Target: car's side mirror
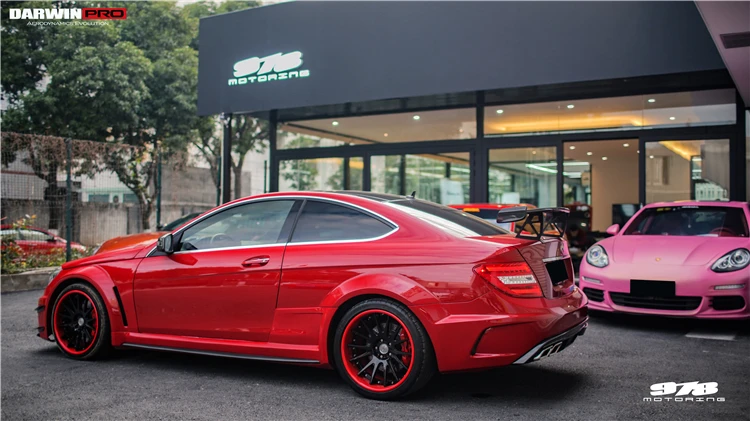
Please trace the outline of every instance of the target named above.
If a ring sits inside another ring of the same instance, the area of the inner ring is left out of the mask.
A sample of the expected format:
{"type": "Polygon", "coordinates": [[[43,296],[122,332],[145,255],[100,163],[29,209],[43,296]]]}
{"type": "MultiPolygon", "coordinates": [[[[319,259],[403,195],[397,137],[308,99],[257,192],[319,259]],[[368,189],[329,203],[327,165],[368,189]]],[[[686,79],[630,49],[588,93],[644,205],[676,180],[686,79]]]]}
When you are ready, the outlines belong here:
{"type": "Polygon", "coordinates": [[[606,229],[606,233],[612,235],[614,235],[618,233],[620,229],[620,228],[619,224],[614,224],[612,225],[606,229]]]}
{"type": "Polygon", "coordinates": [[[174,252],[173,235],[170,233],[159,238],[157,244],[157,250],[164,253],[169,254],[175,253],[174,252]]]}

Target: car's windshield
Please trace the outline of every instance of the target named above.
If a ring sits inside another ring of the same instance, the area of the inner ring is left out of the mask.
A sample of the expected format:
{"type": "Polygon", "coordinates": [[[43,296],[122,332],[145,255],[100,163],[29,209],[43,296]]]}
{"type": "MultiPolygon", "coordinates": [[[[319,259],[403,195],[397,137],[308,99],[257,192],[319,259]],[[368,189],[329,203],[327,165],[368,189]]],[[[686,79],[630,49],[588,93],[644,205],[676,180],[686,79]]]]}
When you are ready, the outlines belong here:
{"type": "Polygon", "coordinates": [[[461,237],[487,236],[505,234],[509,234],[509,231],[493,223],[487,221],[483,219],[461,211],[426,201],[415,199],[405,199],[388,202],[387,203],[400,209],[425,221],[442,230],[461,237]]]}
{"type": "Polygon", "coordinates": [[[651,235],[684,236],[740,237],[748,237],[748,226],[743,210],[738,208],[711,206],[666,206],[646,209],[637,216],[624,233],[624,235],[651,235]]]}

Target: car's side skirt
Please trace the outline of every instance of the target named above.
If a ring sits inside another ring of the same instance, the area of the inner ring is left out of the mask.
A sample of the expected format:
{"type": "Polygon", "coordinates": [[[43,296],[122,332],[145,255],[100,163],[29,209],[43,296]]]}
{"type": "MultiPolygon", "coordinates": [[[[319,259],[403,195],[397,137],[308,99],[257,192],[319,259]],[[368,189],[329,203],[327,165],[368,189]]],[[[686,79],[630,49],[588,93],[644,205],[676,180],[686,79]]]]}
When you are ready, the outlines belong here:
{"type": "Polygon", "coordinates": [[[127,347],[152,350],[167,351],[184,353],[211,356],[234,358],[253,360],[276,362],[299,364],[319,364],[319,361],[314,360],[274,357],[253,355],[234,353],[224,352],[206,351],[190,349],[147,345],[124,343],[121,345],[127,347]]]}

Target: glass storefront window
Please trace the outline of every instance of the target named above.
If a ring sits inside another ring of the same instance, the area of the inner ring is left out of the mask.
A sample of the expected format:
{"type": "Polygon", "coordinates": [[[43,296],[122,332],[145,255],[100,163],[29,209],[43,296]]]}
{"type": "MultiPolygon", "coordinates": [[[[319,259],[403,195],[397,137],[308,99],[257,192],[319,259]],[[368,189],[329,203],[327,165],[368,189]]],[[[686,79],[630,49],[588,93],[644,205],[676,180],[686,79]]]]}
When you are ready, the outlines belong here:
{"type": "Polygon", "coordinates": [[[551,207],[556,205],[557,187],[556,147],[531,148],[513,148],[491,149],[489,154],[488,190],[490,203],[509,204],[527,203],[539,207],[551,207]]]}
{"type": "Polygon", "coordinates": [[[746,164],[745,168],[746,178],[746,200],[750,202],[750,110],[746,110],[745,114],[746,130],[746,164]]]}
{"type": "Polygon", "coordinates": [[[646,199],[647,203],[682,200],[728,200],[729,192],[730,163],[729,158],[729,139],[719,140],[692,140],[688,141],[672,140],[646,143],[646,199]]]}
{"type": "Polygon", "coordinates": [[[344,173],[343,158],[321,158],[315,159],[284,160],[280,162],[279,181],[279,191],[327,190],[339,190],[343,189],[344,173]]]}
{"type": "Polygon", "coordinates": [[[485,134],[489,136],[499,136],[515,134],[547,134],[563,132],[606,131],[727,124],[736,123],[735,98],[734,89],[716,90],[576,100],[527,104],[491,106],[485,107],[485,134]]]}
{"type": "Polygon", "coordinates": [[[359,157],[354,157],[349,159],[349,184],[346,188],[350,190],[363,190],[363,171],[364,165],[363,158],[359,157]]]}
{"type": "Polygon", "coordinates": [[[475,108],[454,109],[378,115],[308,120],[290,122],[280,125],[277,137],[279,149],[289,149],[307,147],[315,147],[338,146],[351,144],[397,143],[436,140],[471,139],[476,137],[475,108]]]}
{"type": "Polygon", "coordinates": [[[468,203],[470,195],[469,168],[469,153],[451,153],[447,154],[403,155],[375,156],[371,157],[371,190],[375,192],[395,194],[410,194],[414,191],[417,198],[443,204],[455,204],[468,203]],[[401,164],[405,165],[402,180],[401,164]]]}

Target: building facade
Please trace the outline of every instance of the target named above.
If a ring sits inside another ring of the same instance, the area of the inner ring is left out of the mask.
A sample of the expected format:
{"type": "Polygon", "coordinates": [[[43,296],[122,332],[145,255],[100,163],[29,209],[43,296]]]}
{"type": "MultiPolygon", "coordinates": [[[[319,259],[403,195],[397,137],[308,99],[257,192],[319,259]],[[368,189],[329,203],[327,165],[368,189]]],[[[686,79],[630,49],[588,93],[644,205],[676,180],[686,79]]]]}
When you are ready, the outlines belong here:
{"type": "Polygon", "coordinates": [[[409,195],[445,204],[477,202],[527,203],[542,207],[568,205],[588,209],[593,230],[601,231],[646,203],[677,200],[745,200],[748,196],[748,113],[743,98],[694,2],[293,2],[202,19],[200,30],[199,114],[251,114],[271,121],[269,191],[354,189],[409,195]]]}

